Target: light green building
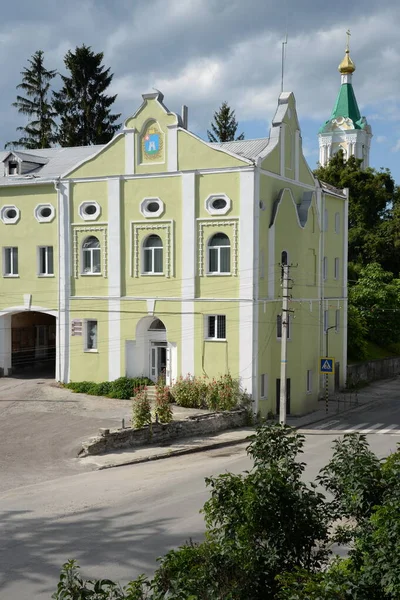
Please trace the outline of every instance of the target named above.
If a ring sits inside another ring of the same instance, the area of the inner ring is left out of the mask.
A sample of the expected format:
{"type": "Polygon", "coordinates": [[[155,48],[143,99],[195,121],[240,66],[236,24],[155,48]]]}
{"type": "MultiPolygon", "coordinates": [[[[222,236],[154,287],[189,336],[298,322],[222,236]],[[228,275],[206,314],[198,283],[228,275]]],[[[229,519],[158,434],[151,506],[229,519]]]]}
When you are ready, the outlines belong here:
{"type": "Polygon", "coordinates": [[[164,107],[162,93],[144,94],[142,104],[111,142],[102,147],[56,148],[26,152],[4,152],[0,157],[5,172],[0,174],[0,226],[2,250],[2,271],[0,305],[0,368],[5,376],[20,368],[48,361],[59,381],[112,380],[124,375],[146,375],[155,380],[164,372],[169,383],[184,374],[215,376],[230,371],[253,397],[255,410],[275,412],[280,373],[281,262],[289,263],[292,281],[288,351],[289,407],[293,415],[313,410],[322,391],[318,357],[325,355],[326,339],[329,333],[329,353],[337,363],[336,385],[344,385],[346,369],[347,261],[347,194],[316,181],[304,158],[294,95],[281,93],[269,138],[216,144],[205,143],[187,129],[185,110],[181,118],[164,107]]]}

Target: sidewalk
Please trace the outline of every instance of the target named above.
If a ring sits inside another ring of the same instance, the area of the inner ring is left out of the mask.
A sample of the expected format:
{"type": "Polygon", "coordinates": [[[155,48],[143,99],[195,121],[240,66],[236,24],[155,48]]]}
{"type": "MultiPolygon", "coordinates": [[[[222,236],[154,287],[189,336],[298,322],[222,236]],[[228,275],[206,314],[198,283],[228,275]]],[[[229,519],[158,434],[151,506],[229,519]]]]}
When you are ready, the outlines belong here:
{"type": "MultiPolygon", "coordinates": [[[[255,427],[247,427],[204,437],[182,439],[164,446],[147,446],[130,450],[125,450],[101,455],[89,456],[79,459],[82,465],[90,465],[99,470],[139,463],[209,450],[217,448],[249,443],[249,438],[255,431],[255,427]]],[[[357,400],[354,393],[350,399],[350,394],[341,394],[340,412],[337,411],[338,404],[335,399],[330,400],[327,413],[324,401],[320,402],[321,407],[317,410],[301,417],[287,417],[287,424],[298,429],[302,429],[336,415],[362,410],[371,403],[385,400],[385,384],[390,387],[394,379],[374,383],[359,391],[357,400]]]]}

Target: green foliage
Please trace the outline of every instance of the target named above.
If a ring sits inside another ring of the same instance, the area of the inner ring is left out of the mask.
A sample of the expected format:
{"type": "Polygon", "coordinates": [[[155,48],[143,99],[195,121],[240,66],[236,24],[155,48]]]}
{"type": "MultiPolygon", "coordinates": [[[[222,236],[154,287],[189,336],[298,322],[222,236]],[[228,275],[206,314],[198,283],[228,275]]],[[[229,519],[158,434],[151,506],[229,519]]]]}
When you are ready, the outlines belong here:
{"type": "MultiPolygon", "coordinates": [[[[211,123],[211,130],[206,131],[210,142],[222,142],[233,141],[237,132],[238,124],[235,117],[235,111],[231,109],[227,102],[224,101],[218,111],[214,112],[214,122],[211,123]]],[[[241,133],[235,140],[244,140],[244,133],[241,133]]]]}
{"type": "Polygon", "coordinates": [[[147,425],[151,425],[152,419],[150,402],[148,396],[146,387],[142,387],[135,390],[134,398],[132,405],[132,426],[135,428],[141,428],[147,425]]]}
{"type": "Polygon", "coordinates": [[[72,382],[65,384],[65,387],[76,393],[83,393],[91,395],[102,396],[117,399],[129,399],[134,395],[134,391],[142,386],[154,384],[151,380],[146,377],[140,377],[134,378],[122,377],[110,382],[97,383],[88,381],[78,382],[72,382]]]}
{"type": "Polygon", "coordinates": [[[160,423],[168,423],[172,422],[173,418],[173,413],[171,405],[171,397],[169,387],[165,385],[164,381],[163,379],[157,382],[156,388],[155,411],[156,417],[160,423]]]}
{"type": "Polygon", "coordinates": [[[119,584],[107,579],[97,580],[84,580],[80,573],[80,569],[74,560],[70,560],[63,565],[56,592],[52,596],[53,600],[85,600],[89,598],[93,600],[147,600],[150,585],[146,577],[142,575],[134,581],[132,581],[124,588],[119,584]]]}
{"type": "Polygon", "coordinates": [[[397,317],[400,312],[400,281],[394,279],[392,273],[384,271],[378,263],[371,263],[362,269],[357,283],[349,288],[349,304],[356,309],[367,327],[369,340],[386,345],[397,342],[400,338],[400,321],[397,317]]]}
{"type": "Polygon", "coordinates": [[[69,74],[67,76],[61,75],[63,86],[61,90],[53,93],[54,97],[53,104],[60,119],[60,124],[57,139],[61,146],[82,146],[108,143],[121,125],[115,123],[119,120],[120,114],[111,114],[111,108],[117,96],[108,96],[106,92],[111,83],[113,76],[102,64],[104,53],[96,53],[83,44],[83,45],[67,52],[64,58],[64,62],[69,74]]]}
{"type": "Polygon", "coordinates": [[[31,120],[24,126],[18,127],[17,131],[23,132],[23,136],[18,140],[6,143],[6,147],[21,147],[25,149],[46,148],[50,147],[55,141],[55,130],[56,124],[54,120],[56,114],[52,107],[49,97],[50,89],[50,83],[56,75],[56,70],[47,70],[44,65],[44,52],[40,50],[34,53],[28,61],[29,65],[21,73],[22,77],[22,81],[16,88],[25,93],[25,97],[18,94],[16,101],[12,105],[17,108],[19,113],[28,116],[31,120]]]}
{"type": "Polygon", "coordinates": [[[248,404],[248,400],[240,387],[239,379],[235,379],[229,373],[210,380],[205,377],[197,377],[190,375],[185,377],[180,376],[170,391],[177,405],[189,408],[207,408],[214,411],[232,410],[241,405],[248,404]]]}
{"type": "Polygon", "coordinates": [[[321,472],[317,481],[329,494],[329,500],[316,489],[317,485],[304,483],[304,464],[299,460],[304,444],[304,437],[296,431],[278,424],[265,424],[258,429],[247,450],[253,461],[253,469],[239,475],[228,473],[205,480],[212,494],[204,507],[206,529],[205,541],[199,544],[190,541],[163,556],[151,582],[139,577],[124,589],[109,580],[83,581],[74,561],[65,564],[62,572],[55,600],[80,600],[86,598],[145,600],[351,600],[398,600],[400,596],[400,450],[381,461],[371,452],[364,436],[352,434],[334,444],[332,459],[321,472]],[[329,550],[333,541],[351,544],[346,558],[330,559],[329,550]]]}
{"type": "Polygon", "coordinates": [[[368,331],[365,318],[361,310],[352,304],[348,304],[348,351],[349,357],[359,360],[365,359],[367,355],[367,343],[366,338],[368,331]]]}

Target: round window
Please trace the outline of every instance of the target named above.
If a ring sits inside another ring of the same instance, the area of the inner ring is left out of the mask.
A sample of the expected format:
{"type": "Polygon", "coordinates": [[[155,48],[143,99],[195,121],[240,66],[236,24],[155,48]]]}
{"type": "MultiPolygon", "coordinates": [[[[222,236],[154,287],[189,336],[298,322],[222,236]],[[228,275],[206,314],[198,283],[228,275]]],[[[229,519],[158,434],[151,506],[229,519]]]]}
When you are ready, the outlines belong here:
{"type": "Polygon", "coordinates": [[[12,208],[7,210],[5,215],[7,219],[15,219],[17,215],[17,213],[15,209],[12,208]]]}
{"type": "Polygon", "coordinates": [[[227,201],[223,198],[215,198],[217,199],[213,200],[212,205],[211,205],[214,210],[221,210],[227,207],[227,201]]]}
{"type": "Polygon", "coordinates": [[[88,204],[90,205],[85,206],[84,210],[85,214],[90,215],[92,215],[96,213],[97,209],[96,205],[92,204],[88,204]]]}
{"type": "Polygon", "coordinates": [[[155,201],[152,201],[147,204],[146,209],[149,212],[154,213],[158,211],[160,207],[159,203],[155,201]]]}
{"type": "Polygon", "coordinates": [[[51,216],[52,215],[52,211],[51,208],[47,207],[43,207],[40,211],[40,216],[43,218],[47,218],[51,216]]]}

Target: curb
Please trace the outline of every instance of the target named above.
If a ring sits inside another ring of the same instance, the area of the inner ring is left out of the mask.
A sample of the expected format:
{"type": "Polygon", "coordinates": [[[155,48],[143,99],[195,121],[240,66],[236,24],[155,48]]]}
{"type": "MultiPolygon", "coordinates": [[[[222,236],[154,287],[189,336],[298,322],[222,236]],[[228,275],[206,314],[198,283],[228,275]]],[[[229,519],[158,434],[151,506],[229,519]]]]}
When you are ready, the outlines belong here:
{"type": "MultiPolygon", "coordinates": [[[[188,455],[201,452],[248,443],[252,435],[246,435],[245,438],[212,443],[180,450],[173,450],[169,452],[157,454],[152,456],[138,458],[119,463],[113,463],[97,467],[95,470],[104,470],[112,468],[120,467],[166,459],[171,457],[188,455]]],[[[364,404],[350,408],[339,413],[324,416],[315,420],[311,420],[301,425],[289,425],[296,429],[301,430],[310,425],[322,422],[337,415],[341,415],[360,410],[372,405],[377,400],[373,400],[364,404]]],[[[344,433],[340,430],[307,430],[307,434],[318,435],[339,435],[344,433]]]]}

